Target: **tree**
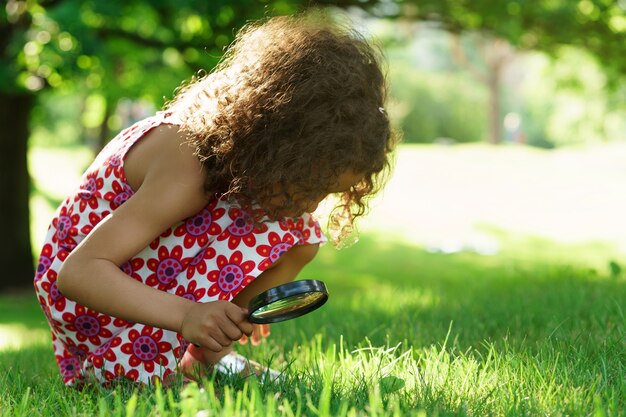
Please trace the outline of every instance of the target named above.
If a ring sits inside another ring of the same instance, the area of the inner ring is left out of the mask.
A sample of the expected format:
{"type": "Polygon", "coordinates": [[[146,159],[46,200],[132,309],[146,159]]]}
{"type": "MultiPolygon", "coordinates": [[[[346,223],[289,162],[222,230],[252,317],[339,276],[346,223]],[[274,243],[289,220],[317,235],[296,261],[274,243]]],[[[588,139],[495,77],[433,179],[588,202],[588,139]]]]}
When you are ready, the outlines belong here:
{"type": "Polygon", "coordinates": [[[456,35],[452,38],[452,48],[454,59],[458,63],[470,73],[475,80],[485,85],[489,91],[488,132],[488,143],[497,144],[502,141],[501,91],[502,87],[501,83],[502,73],[506,66],[515,56],[515,52],[507,41],[500,38],[491,38],[479,37],[478,40],[481,57],[485,65],[485,69],[478,68],[467,56],[461,44],[460,36],[456,35]]]}
{"type": "MultiPolygon", "coordinates": [[[[247,21],[264,15],[292,13],[301,4],[312,5],[310,1],[266,0],[153,0],[149,1],[131,0],[86,1],[81,0],[7,0],[0,13],[0,106],[4,128],[0,134],[0,217],[3,221],[5,238],[0,245],[0,288],[28,285],[33,274],[30,248],[28,200],[29,182],[26,161],[29,120],[38,92],[44,89],[78,89],[103,96],[108,109],[113,109],[120,98],[128,94],[141,94],[158,103],[163,95],[170,95],[178,80],[187,77],[200,68],[210,69],[220,57],[223,49],[233,38],[234,31],[247,21]],[[145,82],[156,74],[163,78],[155,83],[145,82]]],[[[348,0],[330,1],[319,0],[316,4],[363,8],[375,15],[414,20],[431,20],[456,33],[468,30],[484,31],[507,40],[517,48],[552,51],[564,44],[583,47],[590,51],[604,67],[612,80],[621,80],[626,72],[626,17],[623,3],[609,0],[541,0],[533,1],[511,0],[494,2],[490,0],[348,0]]],[[[101,136],[107,137],[105,116],[101,136]]]]}
{"type": "Polygon", "coordinates": [[[223,49],[233,38],[235,31],[249,20],[272,14],[282,14],[294,12],[297,3],[285,1],[243,1],[161,0],[146,1],[132,0],[113,0],[90,2],[79,0],[9,0],[0,11],[0,118],[3,128],[0,135],[0,218],[3,222],[4,238],[0,244],[0,289],[19,286],[30,285],[33,269],[29,233],[28,197],[30,185],[26,161],[30,114],[36,102],[37,93],[45,89],[77,89],[103,95],[109,109],[113,109],[120,98],[126,96],[143,96],[160,105],[163,95],[169,96],[180,81],[200,69],[210,70],[221,56],[223,49]],[[149,82],[153,77],[159,77],[158,82],[149,82]]]}
{"type": "Polygon", "coordinates": [[[454,33],[470,31],[481,31],[496,37],[505,39],[518,49],[527,50],[533,49],[553,52],[563,45],[569,45],[583,48],[592,53],[614,81],[622,81],[626,73],[626,5],[623,1],[605,0],[536,0],[532,1],[514,0],[497,1],[487,0],[402,0],[374,2],[353,0],[341,4],[367,7],[373,14],[393,18],[413,20],[425,20],[439,22],[442,27],[454,33]]]}
{"type": "Polygon", "coordinates": [[[565,44],[581,47],[592,53],[605,70],[609,80],[614,86],[625,79],[626,71],[626,7],[623,2],[596,0],[571,1],[567,0],[541,0],[529,2],[514,0],[497,2],[486,0],[474,0],[469,2],[461,0],[426,0],[412,1],[408,0],[401,3],[404,16],[439,21],[445,29],[457,34],[464,32],[479,32],[483,34],[481,47],[486,71],[476,70],[464,56],[463,49],[459,43],[454,49],[456,58],[481,82],[487,86],[490,93],[489,108],[489,142],[498,143],[502,140],[501,93],[501,73],[508,61],[512,60],[516,49],[526,50],[537,49],[552,53],[565,44]]]}

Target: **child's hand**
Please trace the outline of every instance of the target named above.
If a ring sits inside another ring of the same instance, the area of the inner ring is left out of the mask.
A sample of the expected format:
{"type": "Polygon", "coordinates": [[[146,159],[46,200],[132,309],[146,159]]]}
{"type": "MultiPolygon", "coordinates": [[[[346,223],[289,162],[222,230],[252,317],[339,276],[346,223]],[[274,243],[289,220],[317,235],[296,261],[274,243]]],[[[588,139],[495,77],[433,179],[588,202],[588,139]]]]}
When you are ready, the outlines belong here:
{"type": "Polygon", "coordinates": [[[219,352],[226,347],[230,346],[233,342],[239,340],[244,335],[251,335],[253,331],[253,325],[248,320],[247,311],[232,303],[222,300],[206,303],[197,303],[188,310],[183,320],[180,332],[185,339],[192,343],[215,352],[219,352]]]}
{"type": "MultiPolygon", "coordinates": [[[[249,338],[252,345],[255,346],[259,345],[261,342],[261,337],[266,338],[270,335],[270,328],[269,324],[253,324],[253,331],[251,337],[249,338]]],[[[246,344],[248,340],[248,336],[244,335],[240,340],[239,338],[239,343],[242,345],[246,344]]]]}

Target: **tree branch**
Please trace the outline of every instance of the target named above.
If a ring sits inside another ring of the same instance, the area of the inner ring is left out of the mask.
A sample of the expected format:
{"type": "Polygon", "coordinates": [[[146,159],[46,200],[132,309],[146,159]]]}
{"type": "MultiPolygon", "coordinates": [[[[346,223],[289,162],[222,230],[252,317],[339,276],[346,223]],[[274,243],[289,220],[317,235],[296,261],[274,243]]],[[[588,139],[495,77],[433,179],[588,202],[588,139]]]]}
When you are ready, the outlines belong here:
{"type": "Polygon", "coordinates": [[[192,48],[204,49],[212,45],[208,43],[192,42],[182,42],[178,41],[170,42],[166,42],[162,40],[154,38],[148,38],[138,35],[137,33],[129,32],[116,28],[101,28],[97,30],[97,35],[103,39],[112,38],[120,38],[131,42],[137,45],[156,48],[174,47],[179,49],[192,48]]]}
{"type": "Polygon", "coordinates": [[[455,33],[452,33],[452,55],[455,61],[458,64],[462,66],[470,72],[474,78],[483,83],[487,84],[489,80],[487,74],[484,73],[469,60],[461,44],[459,35],[455,33]]]}

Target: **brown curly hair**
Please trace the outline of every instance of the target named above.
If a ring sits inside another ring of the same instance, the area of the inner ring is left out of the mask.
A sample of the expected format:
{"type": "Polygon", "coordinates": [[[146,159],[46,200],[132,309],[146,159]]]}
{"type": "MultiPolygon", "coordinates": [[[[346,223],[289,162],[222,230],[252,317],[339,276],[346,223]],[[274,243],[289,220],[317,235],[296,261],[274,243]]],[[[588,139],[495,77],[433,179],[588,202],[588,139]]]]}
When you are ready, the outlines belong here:
{"type": "Polygon", "coordinates": [[[180,88],[166,109],[176,113],[206,170],[205,190],[211,194],[233,197],[246,207],[258,202],[272,218],[282,212],[300,210],[291,194],[293,190],[310,195],[325,193],[341,174],[349,171],[365,174],[360,182],[341,194],[337,205],[330,215],[328,229],[335,245],[352,232],[353,220],[367,211],[367,199],[381,189],[390,166],[389,157],[395,143],[384,108],[386,89],[385,80],[381,67],[381,54],[354,30],[336,23],[321,14],[271,18],[248,25],[241,30],[214,72],[197,78],[180,88]],[[264,204],[278,195],[283,195],[284,206],[272,213],[264,204]]]}

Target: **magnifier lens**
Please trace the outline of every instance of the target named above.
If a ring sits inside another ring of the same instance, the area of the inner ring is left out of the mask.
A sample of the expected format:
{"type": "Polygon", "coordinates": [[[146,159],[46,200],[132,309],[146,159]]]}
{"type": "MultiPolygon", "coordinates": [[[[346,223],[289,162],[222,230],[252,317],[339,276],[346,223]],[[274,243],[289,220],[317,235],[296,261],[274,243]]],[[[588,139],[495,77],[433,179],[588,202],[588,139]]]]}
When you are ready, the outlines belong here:
{"type": "Polygon", "coordinates": [[[260,319],[274,317],[280,317],[290,312],[299,310],[314,303],[316,303],[320,300],[325,297],[325,294],[318,292],[306,292],[308,293],[298,294],[287,298],[281,299],[259,308],[250,315],[256,319],[260,319]]]}
{"type": "Polygon", "coordinates": [[[270,289],[258,295],[251,300],[248,307],[250,312],[249,319],[251,322],[261,324],[273,323],[294,318],[315,310],[325,303],[328,298],[328,293],[323,282],[315,280],[306,280],[304,281],[297,281],[281,285],[270,289]]]}

